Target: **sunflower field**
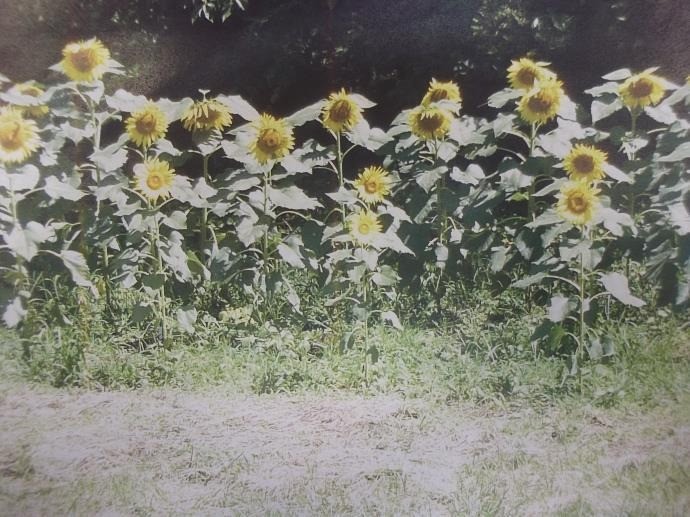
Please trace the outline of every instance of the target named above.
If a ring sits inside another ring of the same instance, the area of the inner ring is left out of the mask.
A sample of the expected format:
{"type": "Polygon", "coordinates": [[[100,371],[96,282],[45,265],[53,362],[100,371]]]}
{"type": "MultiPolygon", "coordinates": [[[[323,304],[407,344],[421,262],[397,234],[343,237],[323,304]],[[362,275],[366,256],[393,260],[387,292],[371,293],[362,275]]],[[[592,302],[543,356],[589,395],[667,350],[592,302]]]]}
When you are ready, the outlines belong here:
{"type": "MultiPolygon", "coordinates": [[[[650,69],[638,73],[622,68],[603,77],[604,82],[576,95],[588,101],[576,105],[551,64],[520,57],[508,67],[506,88],[487,97],[492,118],[464,115],[461,84],[431,79],[418,104],[400,113],[387,128],[371,127],[366,112],[376,104],[363,95],[342,89],[288,116],[261,113],[238,95],[200,90],[197,99],[152,99],[108,87],[108,77],[124,71],[96,38],[67,44],[57,65],[54,84],[14,83],[0,75],[0,251],[2,320],[21,340],[28,360],[36,336],[99,319],[113,336],[135,328],[137,349],[173,348],[180,343],[199,343],[208,327],[225,334],[291,325],[336,334],[342,354],[360,354],[364,383],[380,354],[370,329],[383,326],[396,333],[409,324],[436,327],[453,318],[453,294],[485,286],[488,293],[515,292],[521,306],[541,314],[527,341],[532,354],[562,357],[569,376],[581,379],[583,365],[613,356],[617,345],[601,323],[651,303],[685,311],[690,297],[690,83],[677,86],[650,69]]],[[[78,366],[90,339],[88,327],[72,360],[78,366]]]]}

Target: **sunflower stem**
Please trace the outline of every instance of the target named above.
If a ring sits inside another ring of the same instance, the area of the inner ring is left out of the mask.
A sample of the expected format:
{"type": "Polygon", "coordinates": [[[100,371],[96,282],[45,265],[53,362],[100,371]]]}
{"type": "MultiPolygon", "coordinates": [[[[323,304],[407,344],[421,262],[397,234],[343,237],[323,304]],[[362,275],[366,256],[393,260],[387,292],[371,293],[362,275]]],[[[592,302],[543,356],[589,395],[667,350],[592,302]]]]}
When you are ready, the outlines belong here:
{"type": "MultiPolygon", "coordinates": [[[[340,190],[344,189],[344,182],[343,159],[344,159],[342,151],[341,135],[340,131],[335,132],[336,148],[336,166],[338,174],[339,188],[340,190]]],[[[341,218],[343,229],[346,227],[347,211],[346,203],[342,202],[340,204],[341,214],[341,218]]]]}
{"type": "MultiPolygon", "coordinates": [[[[579,334],[578,345],[576,353],[578,364],[579,390],[581,395],[583,391],[582,367],[583,355],[583,349],[585,345],[585,332],[586,328],[585,315],[585,284],[584,261],[584,251],[581,251],[580,255],[579,266],[579,334]]],[[[586,230],[582,228],[582,239],[583,243],[587,239],[586,230]]]]}
{"type": "MultiPolygon", "coordinates": [[[[635,198],[634,185],[631,183],[629,187],[628,208],[629,214],[634,224],[635,214],[635,198]]],[[[637,120],[639,116],[639,112],[636,110],[631,110],[631,140],[634,140],[637,130],[637,120]]],[[[626,277],[630,277],[631,263],[631,259],[629,255],[626,259],[625,271],[626,269],[626,277]]],[[[629,161],[634,162],[636,158],[636,151],[633,145],[632,151],[628,155],[629,161]]]]}
{"type": "MultiPolygon", "coordinates": [[[[536,178],[530,183],[528,189],[528,210],[527,217],[529,223],[533,220],[536,207],[534,196],[536,188],[536,178]]],[[[528,158],[531,158],[533,156],[538,126],[536,123],[532,123],[531,128],[529,142],[529,151],[528,158]]]]}
{"type": "MultiPolygon", "coordinates": [[[[202,210],[200,228],[200,249],[202,256],[205,256],[205,251],[207,246],[208,236],[207,230],[208,218],[208,208],[204,207],[202,210]]],[[[206,183],[208,185],[210,181],[208,166],[209,159],[209,155],[205,155],[203,158],[203,176],[206,183]]]]}
{"type": "Polygon", "coordinates": [[[368,281],[366,273],[362,275],[363,286],[362,286],[364,314],[364,354],[363,361],[364,379],[365,387],[369,387],[368,365],[369,343],[369,337],[368,320],[369,316],[368,297],[368,281]]]}
{"type": "MultiPolygon", "coordinates": [[[[269,228],[267,223],[263,236],[261,254],[262,252],[262,273],[264,286],[265,290],[264,295],[264,300],[263,315],[266,319],[269,303],[269,292],[267,280],[270,272],[269,255],[269,228]]],[[[269,191],[272,181],[272,168],[264,172],[263,199],[263,213],[266,219],[269,206],[269,191]]]]}
{"type": "MultiPolygon", "coordinates": [[[[158,216],[158,212],[153,205],[149,202],[149,209],[153,211],[155,224],[154,227],[155,230],[151,236],[152,255],[156,258],[157,266],[157,273],[163,277],[165,274],[163,259],[159,248],[160,236],[160,225],[158,216]]],[[[167,345],[168,339],[167,316],[167,302],[165,292],[165,283],[164,280],[158,290],[158,294],[159,316],[161,324],[161,336],[164,346],[167,345]]]]}

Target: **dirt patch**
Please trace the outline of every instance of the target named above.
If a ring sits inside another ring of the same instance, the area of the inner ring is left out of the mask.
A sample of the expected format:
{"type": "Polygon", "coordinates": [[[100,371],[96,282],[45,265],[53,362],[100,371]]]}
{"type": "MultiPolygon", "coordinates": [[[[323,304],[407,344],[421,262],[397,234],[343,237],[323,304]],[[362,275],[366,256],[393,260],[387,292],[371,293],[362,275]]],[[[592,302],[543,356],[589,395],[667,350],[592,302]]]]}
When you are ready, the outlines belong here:
{"type": "MultiPolygon", "coordinates": [[[[634,465],[668,461],[690,469],[690,426],[668,408],[645,416],[585,411],[568,415],[558,408],[542,414],[529,409],[501,414],[487,414],[471,407],[432,406],[421,400],[407,401],[397,397],[236,396],[217,393],[189,394],[172,391],[152,391],[105,393],[70,392],[14,386],[3,388],[0,404],[0,513],[31,515],[65,513],[88,514],[286,514],[416,514],[481,513],[495,508],[500,513],[542,514],[556,512],[590,494],[587,505],[604,513],[625,509],[625,492],[607,500],[605,507],[596,502],[596,490],[634,465]]],[[[688,503],[673,496],[670,509],[688,503]]]]}

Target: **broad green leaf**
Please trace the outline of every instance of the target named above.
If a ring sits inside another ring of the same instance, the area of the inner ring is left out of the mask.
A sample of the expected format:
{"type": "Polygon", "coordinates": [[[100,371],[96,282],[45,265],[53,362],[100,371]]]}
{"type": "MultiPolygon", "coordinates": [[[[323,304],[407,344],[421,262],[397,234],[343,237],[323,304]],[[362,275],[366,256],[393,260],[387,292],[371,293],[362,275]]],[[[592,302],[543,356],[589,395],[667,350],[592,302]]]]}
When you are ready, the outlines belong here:
{"type": "Polygon", "coordinates": [[[546,273],[536,273],[536,274],[528,276],[520,280],[513,283],[511,287],[520,288],[525,288],[538,283],[542,281],[547,275],[546,273]]]}
{"type": "Polygon", "coordinates": [[[662,124],[670,125],[677,121],[678,118],[671,107],[666,105],[660,105],[658,106],[649,106],[644,109],[645,113],[654,120],[662,124]]]}
{"type": "Polygon", "coordinates": [[[249,122],[253,122],[259,118],[259,112],[240,96],[232,96],[218,95],[217,99],[228,106],[231,112],[238,115],[249,122]]]}
{"type": "Polygon", "coordinates": [[[316,208],[322,206],[319,202],[314,199],[309,197],[299,188],[295,185],[291,186],[279,188],[271,187],[267,187],[268,196],[272,204],[285,208],[296,210],[311,210],[316,208]]]}
{"type": "Polygon", "coordinates": [[[500,174],[501,181],[501,185],[506,192],[513,192],[529,186],[534,181],[533,177],[525,174],[517,168],[515,168],[500,174]]]}
{"type": "Polygon", "coordinates": [[[301,240],[298,236],[292,235],[285,240],[285,242],[280,243],[277,248],[278,252],[283,260],[291,266],[297,268],[302,269],[306,267],[303,261],[303,257],[300,250],[302,244],[301,240]]]}
{"type": "Polygon", "coordinates": [[[426,192],[430,192],[447,171],[447,167],[442,166],[436,168],[424,171],[419,173],[415,176],[415,180],[426,192]]]}
{"type": "Polygon", "coordinates": [[[60,256],[65,266],[69,271],[74,282],[78,285],[84,287],[88,287],[92,289],[92,293],[97,294],[97,292],[89,279],[89,269],[86,260],[82,254],[76,251],[70,250],[61,250],[60,256]]]}
{"type": "Polygon", "coordinates": [[[548,311],[548,317],[550,321],[557,323],[563,321],[568,315],[572,309],[569,297],[557,295],[552,297],[548,311]]]}
{"type": "Polygon", "coordinates": [[[349,94],[350,98],[362,109],[367,109],[375,106],[377,104],[359,94],[353,93],[349,94]]]}
{"type": "Polygon", "coordinates": [[[196,322],[198,317],[198,313],[196,308],[192,307],[187,307],[183,308],[179,308],[176,312],[176,319],[181,329],[185,332],[189,334],[195,334],[195,328],[194,326],[196,322]]]}
{"type": "Polygon", "coordinates": [[[54,200],[61,199],[66,199],[72,201],[76,201],[80,199],[84,196],[84,193],[71,185],[70,183],[61,181],[54,176],[50,176],[45,179],[45,193],[54,200]]]}
{"type": "Polygon", "coordinates": [[[114,147],[118,145],[117,143],[91,154],[90,159],[98,168],[105,172],[108,172],[119,169],[127,162],[127,150],[120,146],[114,147]]]}
{"type": "Polygon", "coordinates": [[[301,109],[295,113],[289,116],[286,120],[289,125],[294,127],[298,127],[310,121],[317,120],[320,115],[322,110],[326,103],[326,101],[322,100],[311,105],[301,109]]]}
{"type": "Polygon", "coordinates": [[[632,183],[632,179],[626,174],[622,171],[616,167],[606,162],[603,168],[606,175],[613,179],[617,181],[628,183],[632,183]]]}
{"type": "Polygon", "coordinates": [[[3,320],[8,328],[15,328],[26,316],[28,312],[24,305],[24,300],[18,296],[5,306],[3,313],[3,320]]]}
{"type": "Polygon", "coordinates": [[[186,214],[180,210],[172,212],[169,216],[162,216],[161,223],[170,228],[178,230],[185,230],[187,227],[187,221],[186,214]]]}
{"type": "Polygon", "coordinates": [[[497,272],[501,271],[504,267],[508,257],[508,248],[501,246],[496,247],[492,247],[492,251],[490,267],[492,272],[497,272]]]}
{"type": "Polygon", "coordinates": [[[623,109],[622,101],[617,96],[615,99],[607,103],[601,101],[595,100],[592,103],[591,109],[592,123],[594,124],[608,117],[619,110],[623,109]]]}
{"type": "Polygon", "coordinates": [[[453,168],[450,175],[451,179],[464,184],[477,185],[482,178],[486,177],[481,167],[476,164],[470,164],[464,172],[458,167],[453,168]]]}
{"type": "Polygon", "coordinates": [[[623,68],[607,74],[601,77],[608,81],[619,81],[627,79],[632,76],[631,70],[627,68],[623,68]]]}
{"type": "Polygon", "coordinates": [[[690,158],[690,142],[683,142],[671,153],[665,156],[658,158],[657,161],[662,162],[675,162],[684,160],[690,158]]]}
{"type": "Polygon", "coordinates": [[[684,203],[681,202],[672,204],[668,207],[670,219],[673,226],[676,228],[679,235],[686,235],[690,234],[690,215],[684,203]]]}
{"type": "Polygon", "coordinates": [[[119,111],[130,113],[136,111],[142,107],[147,103],[147,98],[142,95],[135,95],[119,88],[112,96],[106,96],[105,99],[108,106],[119,111]]]}
{"type": "Polygon", "coordinates": [[[632,295],[630,292],[628,284],[628,279],[620,273],[612,272],[613,273],[601,274],[600,280],[605,289],[618,300],[627,305],[631,305],[635,307],[641,307],[646,304],[644,301],[632,295]]]}
{"type": "Polygon", "coordinates": [[[491,95],[488,100],[488,105],[493,108],[501,108],[510,101],[518,98],[522,97],[523,93],[521,90],[507,88],[491,95]]]}
{"type": "Polygon", "coordinates": [[[167,118],[168,122],[173,122],[179,120],[184,114],[193,104],[193,100],[189,98],[185,98],[178,101],[173,101],[166,98],[163,98],[156,101],[156,105],[161,109],[167,118]]]}
{"type": "Polygon", "coordinates": [[[395,329],[399,330],[403,330],[403,327],[399,320],[398,316],[392,311],[385,311],[381,313],[381,319],[383,322],[387,322],[391,324],[395,329]]]}
{"type": "Polygon", "coordinates": [[[40,175],[38,168],[31,164],[27,164],[16,173],[0,174],[0,186],[3,186],[15,192],[19,192],[35,188],[39,181],[40,175]]]}
{"type": "Polygon", "coordinates": [[[135,323],[141,323],[150,321],[153,314],[153,309],[150,305],[142,303],[138,303],[133,307],[132,312],[132,321],[135,323]]]}

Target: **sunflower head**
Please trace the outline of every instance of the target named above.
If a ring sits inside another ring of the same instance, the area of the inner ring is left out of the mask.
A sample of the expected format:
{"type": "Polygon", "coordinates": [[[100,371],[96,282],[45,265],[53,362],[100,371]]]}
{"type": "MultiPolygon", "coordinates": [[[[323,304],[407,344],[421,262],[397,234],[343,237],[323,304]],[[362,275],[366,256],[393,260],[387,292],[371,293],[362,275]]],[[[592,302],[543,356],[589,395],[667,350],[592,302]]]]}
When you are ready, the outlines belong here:
{"type": "Polygon", "coordinates": [[[535,62],[527,58],[522,58],[516,61],[514,59],[507,71],[509,83],[512,88],[529,91],[533,88],[536,82],[543,81],[556,76],[551,71],[544,67],[544,63],[535,62]]]}
{"type": "Polygon", "coordinates": [[[361,107],[342,89],[338,92],[332,93],[322,111],[321,117],[322,123],[326,128],[336,133],[353,127],[362,119],[361,107]]]}
{"type": "Polygon", "coordinates": [[[148,148],[154,143],[165,136],[168,128],[168,122],[166,116],[156,104],[149,102],[139,110],[131,114],[126,123],[126,129],[130,139],[137,145],[144,148],[148,148]]]}
{"type": "Polygon", "coordinates": [[[458,103],[461,101],[461,97],[458,85],[454,81],[442,82],[432,79],[429,85],[429,87],[425,95],[422,100],[422,105],[427,106],[432,103],[446,100],[458,103]]]}
{"type": "Polygon", "coordinates": [[[376,214],[368,210],[364,210],[351,214],[348,218],[347,222],[350,235],[353,241],[359,245],[364,246],[372,245],[375,240],[382,232],[382,226],[376,214]]]}
{"type": "Polygon", "coordinates": [[[640,109],[648,106],[657,104],[661,99],[666,91],[661,78],[648,72],[644,72],[639,74],[634,75],[626,80],[619,88],[619,93],[625,106],[631,109],[640,109]]]}
{"type": "Polygon", "coordinates": [[[390,193],[390,188],[391,180],[388,172],[382,168],[377,166],[371,166],[364,169],[356,179],[354,185],[358,192],[359,197],[367,204],[374,204],[383,201],[384,197],[390,193]]]}
{"type": "Polygon", "coordinates": [[[546,80],[535,83],[535,87],[530,90],[520,99],[518,106],[518,111],[522,119],[529,123],[537,124],[543,124],[554,118],[558,113],[564,93],[562,87],[562,82],[555,79],[546,79],[546,80]]]}
{"type": "Polygon", "coordinates": [[[565,158],[563,164],[566,171],[571,179],[588,182],[598,181],[604,178],[604,167],[608,157],[606,153],[591,146],[580,144],[576,144],[565,158]]]}
{"type": "Polygon", "coordinates": [[[174,169],[171,169],[167,162],[155,158],[151,158],[134,167],[134,188],[138,191],[151,202],[155,203],[159,198],[164,199],[170,196],[175,174],[174,169]]]}
{"type": "Polygon", "coordinates": [[[24,119],[20,111],[12,107],[0,108],[0,162],[7,163],[20,163],[26,160],[39,147],[40,141],[38,135],[38,129],[35,121],[24,119]]]}
{"type": "Polygon", "coordinates": [[[86,41],[81,41],[67,44],[62,51],[63,58],[60,64],[63,72],[73,81],[84,81],[88,82],[100,79],[107,70],[108,62],[110,58],[110,53],[100,40],[93,38],[86,41]]]}
{"type": "MultiPolygon", "coordinates": [[[[49,113],[49,108],[45,105],[34,105],[30,106],[17,106],[16,109],[20,111],[25,116],[33,118],[41,118],[49,113]]],[[[23,95],[33,97],[40,97],[45,93],[43,89],[32,83],[22,83],[15,86],[16,91],[23,95]]]]}
{"type": "Polygon", "coordinates": [[[255,132],[255,137],[250,146],[250,150],[260,164],[265,164],[270,160],[274,160],[282,158],[286,156],[294,146],[294,139],[292,129],[284,119],[277,119],[268,114],[262,114],[253,124],[253,128],[255,132]]]}
{"type": "Polygon", "coordinates": [[[196,102],[186,111],[181,120],[185,129],[189,131],[201,131],[222,130],[226,127],[230,126],[232,122],[232,116],[227,106],[216,99],[205,99],[196,102]]]}
{"type": "Polygon", "coordinates": [[[592,186],[582,181],[569,181],[562,186],[558,195],[557,212],[566,220],[573,224],[582,226],[591,222],[599,205],[599,200],[598,198],[599,190],[592,186]]]}
{"type": "Polygon", "coordinates": [[[409,125],[413,134],[424,140],[428,140],[441,139],[447,134],[451,124],[452,116],[450,112],[437,106],[427,106],[421,105],[411,111],[408,118],[409,125]]]}

